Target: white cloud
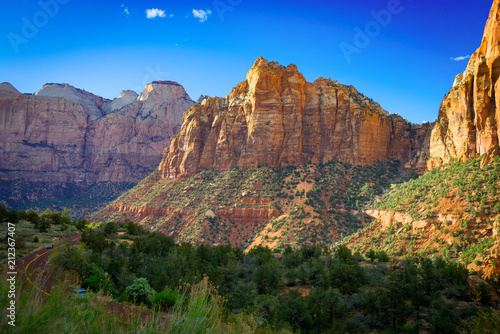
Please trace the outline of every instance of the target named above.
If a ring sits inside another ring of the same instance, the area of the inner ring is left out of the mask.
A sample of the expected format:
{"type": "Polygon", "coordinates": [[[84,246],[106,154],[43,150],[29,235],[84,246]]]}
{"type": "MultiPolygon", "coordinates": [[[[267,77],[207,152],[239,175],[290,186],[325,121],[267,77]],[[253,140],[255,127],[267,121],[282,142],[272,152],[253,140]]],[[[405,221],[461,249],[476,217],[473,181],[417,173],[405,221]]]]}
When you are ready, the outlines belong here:
{"type": "Polygon", "coordinates": [[[165,18],[166,16],[165,12],[166,11],[155,8],[151,8],[153,9],[148,9],[146,10],[146,14],[147,18],[152,19],[158,17],[165,18]]]}
{"type": "Polygon", "coordinates": [[[208,16],[212,14],[211,10],[207,10],[207,11],[201,9],[199,10],[194,9],[193,8],[192,13],[194,17],[199,19],[199,22],[205,22],[208,18],[208,16]]]}
{"type": "Polygon", "coordinates": [[[170,18],[174,17],[174,14],[170,14],[169,17],[170,18]]]}
{"type": "Polygon", "coordinates": [[[467,56],[453,57],[449,58],[454,61],[460,61],[468,59],[472,56],[469,55],[465,55],[467,56]]]}
{"type": "Polygon", "coordinates": [[[121,6],[123,9],[124,13],[128,18],[130,15],[130,11],[129,13],[128,7],[123,4],[121,6]]]}

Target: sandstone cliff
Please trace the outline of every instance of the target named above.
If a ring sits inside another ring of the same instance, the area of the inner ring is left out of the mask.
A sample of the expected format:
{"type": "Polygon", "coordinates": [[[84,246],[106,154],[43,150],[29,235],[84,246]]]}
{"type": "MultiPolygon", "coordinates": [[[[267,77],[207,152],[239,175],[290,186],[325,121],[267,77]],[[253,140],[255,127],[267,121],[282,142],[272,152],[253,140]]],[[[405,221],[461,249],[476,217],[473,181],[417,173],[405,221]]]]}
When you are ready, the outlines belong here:
{"type": "Polygon", "coordinates": [[[415,157],[415,166],[419,165],[418,159],[429,135],[430,124],[415,126],[396,115],[390,115],[376,103],[360,94],[354,87],[342,85],[330,79],[319,78],[312,83],[307,82],[294,64],[285,67],[273,62],[269,62],[260,57],[247,74],[246,80],[237,85],[226,98],[207,98],[199,105],[195,105],[185,113],[180,134],[172,139],[170,147],[165,149],[164,156],[159,168],[164,177],[190,176],[204,169],[227,170],[231,168],[255,168],[259,166],[282,167],[307,163],[324,163],[334,159],[355,164],[365,165],[377,160],[392,159],[408,161],[415,157]]]}
{"type": "MultiPolygon", "coordinates": [[[[47,84],[34,95],[21,94],[10,85],[5,83],[0,86],[0,180],[8,182],[18,180],[34,182],[49,182],[65,184],[79,184],[87,186],[100,182],[136,183],[153,171],[159,165],[163,148],[168,146],[170,137],[180,129],[182,114],[194,104],[182,86],[173,82],[154,82],[146,86],[139,97],[135,92],[125,91],[117,98],[111,101],[65,84],[47,84]]],[[[22,197],[29,197],[29,194],[17,194],[13,202],[6,198],[0,198],[5,203],[13,203],[22,197]]],[[[9,194],[1,196],[11,196],[16,191],[11,188],[9,194]]],[[[39,199],[39,195],[31,199],[39,199]]]]}
{"type": "Polygon", "coordinates": [[[440,166],[453,158],[464,160],[484,154],[499,144],[500,128],[500,95],[497,97],[500,86],[498,79],[500,74],[500,0],[495,0],[492,7],[486,26],[481,46],[471,57],[464,73],[457,76],[451,90],[445,97],[441,105],[437,124],[432,131],[430,150],[431,158],[428,163],[429,168],[440,166]]]}

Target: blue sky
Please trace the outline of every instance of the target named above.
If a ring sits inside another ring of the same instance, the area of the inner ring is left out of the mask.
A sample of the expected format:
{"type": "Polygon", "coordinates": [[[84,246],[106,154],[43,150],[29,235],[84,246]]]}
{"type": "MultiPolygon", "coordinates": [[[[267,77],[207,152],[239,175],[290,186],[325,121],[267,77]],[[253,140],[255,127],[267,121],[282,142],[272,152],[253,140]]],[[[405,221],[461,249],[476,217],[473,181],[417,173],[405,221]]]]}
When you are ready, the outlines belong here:
{"type": "Polygon", "coordinates": [[[230,93],[232,87],[244,80],[248,70],[259,56],[287,65],[294,62],[309,82],[322,75],[353,86],[382,105],[389,112],[399,114],[414,123],[436,120],[441,100],[451,87],[456,74],[463,72],[467,64],[467,58],[459,61],[451,58],[469,56],[479,47],[492,0],[389,0],[271,1],[252,0],[170,1],[19,0],[3,1],[0,16],[0,82],[8,81],[22,92],[35,92],[48,82],[67,83],[107,98],[117,97],[123,89],[143,90],[144,85],[154,80],[172,80],[181,83],[194,100],[201,94],[223,96],[230,93]],[[369,34],[363,39],[358,31],[369,34]],[[380,15],[378,22],[373,13],[380,15]]]}

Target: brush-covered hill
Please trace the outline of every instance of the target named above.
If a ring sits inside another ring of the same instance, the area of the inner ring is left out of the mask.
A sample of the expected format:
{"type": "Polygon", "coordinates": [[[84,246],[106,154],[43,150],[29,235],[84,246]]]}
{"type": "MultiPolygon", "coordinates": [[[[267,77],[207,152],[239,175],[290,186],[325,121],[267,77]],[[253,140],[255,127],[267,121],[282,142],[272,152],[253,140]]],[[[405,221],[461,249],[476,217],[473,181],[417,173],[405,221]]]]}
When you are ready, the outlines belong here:
{"type": "Polygon", "coordinates": [[[379,161],[367,166],[357,166],[336,161],[323,164],[307,164],[285,168],[232,169],[227,171],[203,171],[190,177],[170,179],[161,177],[161,171],[155,172],[92,218],[101,221],[112,219],[116,221],[128,219],[140,223],[146,227],[174,237],[178,240],[212,245],[225,244],[245,248],[255,245],[266,245],[272,248],[315,244],[329,247],[344,236],[351,234],[363,226],[367,218],[359,209],[394,183],[416,175],[405,171],[402,163],[395,161],[379,161]]]}
{"type": "Polygon", "coordinates": [[[416,253],[426,256],[441,256],[447,259],[457,258],[466,264],[469,269],[491,277],[500,272],[500,237],[499,233],[500,203],[499,193],[500,185],[500,157],[496,157],[491,163],[481,167],[481,159],[470,159],[465,162],[454,162],[432,170],[418,178],[402,184],[394,185],[393,189],[374,201],[366,213],[375,218],[370,225],[352,236],[346,245],[364,254],[370,250],[385,250],[389,255],[402,257],[416,253]]]}

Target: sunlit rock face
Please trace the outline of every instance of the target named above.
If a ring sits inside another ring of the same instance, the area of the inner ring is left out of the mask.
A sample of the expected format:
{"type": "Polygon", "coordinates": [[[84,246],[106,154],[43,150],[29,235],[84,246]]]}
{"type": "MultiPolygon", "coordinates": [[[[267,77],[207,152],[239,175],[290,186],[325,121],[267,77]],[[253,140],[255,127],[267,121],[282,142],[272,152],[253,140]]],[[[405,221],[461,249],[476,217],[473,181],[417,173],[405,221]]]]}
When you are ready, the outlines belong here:
{"type": "Polygon", "coordinates": [[[494,147],[499,144],[500,129],[499,125],[500,119],[500,95],[496,93],[500,90],[499,78],[500,74],[500,25],[500,1],[495,0],[492,7],[485,29],[481,45],[471,57],[464,73],[458,75],[455,79],[453,86],[442,102],[437,123],[432,131],[430,150],[431,158],[428,163],[429,168],[440,166],[454,158],[461,160],[465,160],[470,157],[475,157],[489,152],[493,153],[499,151],[494,147]]]}
{"type": "Polygon", "coordinates": [[[165,149],[164,156],[159,168],[165,177],[190,176],[204,169],[226,170],[234,167],[245,168],[256,168],[260,166],[279,167],[302,164],[307,162],[322,163],[335,159],[355,164],[367,164],[380,159],[396,159],[402,161],[416,160],[416,166],[430,134],[430,124],[415,126],[396,115],[391,115],[372,100],[365,97],[352,86],[345,86],[329,79],[320,78],[311,83],[306,81],[295,65],[283,66],[259,57],[249,71],[245,80],[232,89],[231,94],[223,98],[207,98],[187,111],[184,115],[182,128],[180,134],[172,138],[170,147],[165,149]]]}

